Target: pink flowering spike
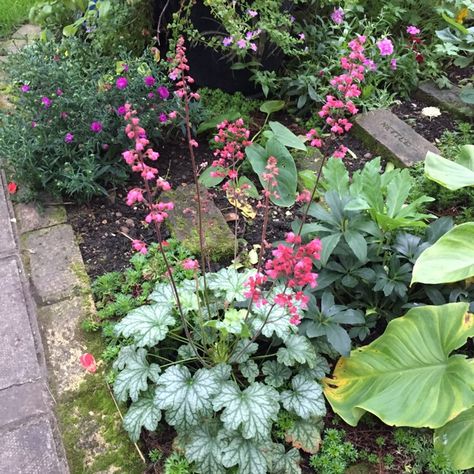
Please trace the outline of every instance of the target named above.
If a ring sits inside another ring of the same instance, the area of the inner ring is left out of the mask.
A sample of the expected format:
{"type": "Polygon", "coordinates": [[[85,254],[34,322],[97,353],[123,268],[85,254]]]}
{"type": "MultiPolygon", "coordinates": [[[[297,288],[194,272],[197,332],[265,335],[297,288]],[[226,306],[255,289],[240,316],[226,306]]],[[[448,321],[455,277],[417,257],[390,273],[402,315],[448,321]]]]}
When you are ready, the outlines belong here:
{"type": "Polygon", "coordinates": [[[85,370],[91,373],[95,373],[97,369],[97,367],[95,359],[93,355],[89,353],[85,353],[81,355],[80,360],[81,365],[85,368],[85,370]]]}
{"type": "Polygon", "coordinates": [[[196,270],[199,268],[199,264],[198,261],[190,258],[186,259],[181,263],[183,269],[188,270],[196,270]]]}

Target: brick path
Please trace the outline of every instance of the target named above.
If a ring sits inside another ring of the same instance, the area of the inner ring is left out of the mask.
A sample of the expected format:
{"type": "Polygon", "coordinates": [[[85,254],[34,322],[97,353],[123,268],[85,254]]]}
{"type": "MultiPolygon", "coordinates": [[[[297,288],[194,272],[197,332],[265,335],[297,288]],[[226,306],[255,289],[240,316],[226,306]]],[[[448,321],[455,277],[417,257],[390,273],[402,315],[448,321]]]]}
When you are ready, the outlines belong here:
{"type": "Polygon", "coordinates": [[[14,215],[7,196],[5,179],[1,175],[0,180],[0,474],[60,474],[69,473],[52,408],[53,402],[47,384],[44,356],[36,318],[36,310],[22,264],[17,240],[14,215]]]}

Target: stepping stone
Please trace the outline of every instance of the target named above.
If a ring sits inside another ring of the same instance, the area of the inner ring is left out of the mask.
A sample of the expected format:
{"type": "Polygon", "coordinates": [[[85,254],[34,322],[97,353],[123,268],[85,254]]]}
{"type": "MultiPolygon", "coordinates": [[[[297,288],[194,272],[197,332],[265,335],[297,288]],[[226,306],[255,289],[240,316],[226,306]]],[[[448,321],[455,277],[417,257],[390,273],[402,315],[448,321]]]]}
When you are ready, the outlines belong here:
{"type": "Polygon", "coordinates": [[[13,40],[3,41],[5,42],[0,42],[0,53],[2,53],[6,52],[7,54],[11,54],[18,53],[24,46],[28,44],[28,40],[24,39],[11,39],[13,40]]]}
{"type": "Polygon", "coordinates": [[[54,303],[74,295],[78,295],[88,290],[88,279],[83,266],[82,257],[76,242],[71,225],[61,224],[52,227],[31,232],[22,236],[24,256],[28,261],[31,279],[37,302],[42,305],[54,303]]]}
{"type": "MultiPolygon", "coordinates": [[[[13,229],[11,223],[11,218],[5,194],[6,190],[6,183],[0,175],[0,221],[2,224],[2,228],[0,232],[0,255],[3,253],[10,254],[14,251],[16,247],[13,233],[13,229]]],[[[1,106],[1,100],[2,96],[0,93],[0,108],[1,106]]]]}
{"type": "Polygon", "coordinates": [[[299,152],[295,155],[295,162],[298,173],[298,190],[302,191],[306,189],[311,191],[314,186],[315,181],[323,162],[323,156],[318,149],[309,147],[309,153],[299,152]]]}
{"type": "Polygon", "coordinates": [[[465,103],[461,100],[460,95],[462,89],[458,86],[454,86],[450,89],[439,89],[434,82],[427,82],[422,84],[421,84],[415,94],[418,98],[427,103],[442,108],[463,119],[470,119],[474,118],[474,105],[465,103]]]}
{"type": "Polygon", "coordinates": [[[416,163],[424,160],[428,151],[441,154],[438,149],[390,111],[385,109],[380,109],[356,116],[354,131],[366,144],[370,148],[384,157],[392,159],[401,166],[408,167],[416,163]]]}
{"type": "MultiPolygon", "coordinates": [[[[16,257],[9,257],[0,260],[0,353],[0,390],[13,386],[37,380],[40,376],[39,366],[36,353],[36,348],[30,324],[29,315],[20,277],[20,269],[16,257]]],[[[9,472],[4,471],[0,468],[0,472],[9,472]]]]}
{"type": "Polygon", "coordinates": [[[22,26],[12,35],[13,40],[14,39],[27,39],[31,41],[32,40],[39,38],[39,37],[41,33],[41,29],[39,26],[31,24],[26,24],[22,26]]]}
{"type": "MultiPolygon", "coordinates": [[[[163,197],[168,201],[172,201],[175,207],[169,214],[169,219],[165,220],[173,237],[178,240],[191,252],[196,256],[200,254],[197,208],[195,189],[195,185],[179,186],[176,190],[167,192],[163,197]]],[[[205,247],[211,261],[217,262],[223,258],[233,255],[234,247],[234,236],[226,222],[224,217],[205,188],[200,185],[202,209],[203,207],[202,218],[203,220],[202,225],[206,246],[205,247]]]]}
{"type": "Polygon", "coordinates": [[[0,425],[4,426],[13,423],[20,422],[28,417],[41,415],[47,413],[45,402],[41,395],[46,392],[46,387],[43,382],[39,382],[28,383],[13,386],[9,388],[0,391],[0,425]]]}
{"type": "Polygon", "coordinates": [[[67,222],[67,217],[65,208],[61,205],[53,206],[46,206],[42,209],[31,203],[27,204],[19,203],[14,206],[17,222],[17,226],[20,234],[60,224],[63,224],[67,222]]]}

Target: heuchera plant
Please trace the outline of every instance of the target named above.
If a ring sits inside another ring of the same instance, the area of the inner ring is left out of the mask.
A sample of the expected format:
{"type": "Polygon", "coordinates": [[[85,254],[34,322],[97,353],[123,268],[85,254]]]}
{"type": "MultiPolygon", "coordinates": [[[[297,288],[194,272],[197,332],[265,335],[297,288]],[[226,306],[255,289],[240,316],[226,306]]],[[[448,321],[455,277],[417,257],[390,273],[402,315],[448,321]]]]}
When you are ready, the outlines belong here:
{"type": "MultiPolygon", "coordinates": [[[[195,156],[196,142],[192,135],[190,123],[190,106],[200,97],[189,88],[193,82],[186,59],[183,37],[177,41],[175,57],[170,60],[170,77],[176,84],[175,96],[180,100],[180,107],[167,115],[172,119],[184,119],[191,166],[195,177],[196,221],[201,244],[200,261],[188,258],[177,265],[193,272],[195,277],[178,282],[173,278],[177,267],[170,265],[163,249],[161,227],[174,205],[163,193],[170,190],[170,184],[160,176],[155,164],[160,155],[152,149],[137,113],[129,103],[125,104],[125,133],[134,145],[123,154],[124,161],[142,178],[143,186],[131,189],[127,197],[127,205],[144,205],[147,210],[145,221],[155,229],[158,245],[166,265],[168,282],[159,282],[149,297],[149,303],[132,310],[115,327],[115,333],[126,341],[114,364],[116,375],[113,392],[119,401],[131,399],[132,403],[124,419],[124,425],[133,440],[138,440],[142,427],[154,431],[163,419],[176,430],[178,444],[199,473],[225,473],[229,467],[242,474],[301,472],[299,448],[314,454],[319,446],[321,420],[326,411],[320,381],[329,370],[328,364],[308,337],[299,333],[298,328],[309,300],[310,291],[316,287],[318,276],[314,269],[322,250],[318,237],[303,244],[301,233],[309,206],[317,188],[306,190],[291,200],[308,204],[299,227],[273,246],[266,241],[270,201],[281,199],[281,176],[287,170],[279,168],[289,154],[285,147],[295,145],[295,137],[277,122],[270,122],[271,132],[266,148],[252,144],[242,121],[220,123],[215,139],[215,158],[211,174],[223,180],[223,187],[237,203],[247,200],[249,186],[239,178],[239,165],[246,155],[260,167],[259,177],[262,188],[259,205],[263,215],[260,250],[255,268],[238,271],[233,265],[215,272],[206,272],[208,265],[203,233],[201,195],[195,156]],[[282,415],[287,421],[283,435],[288,445],[280,443],[274,425],[282,415]]],[[[141,241],[132,241],[135,251],[147,253],[147,244],[141,241]]],[[[347,79],[342,92],[347,98],[350,90],[355,91],[347,79]]],[[[334,123],[346,130],[350,128],[339,117],[334,123]]]]}

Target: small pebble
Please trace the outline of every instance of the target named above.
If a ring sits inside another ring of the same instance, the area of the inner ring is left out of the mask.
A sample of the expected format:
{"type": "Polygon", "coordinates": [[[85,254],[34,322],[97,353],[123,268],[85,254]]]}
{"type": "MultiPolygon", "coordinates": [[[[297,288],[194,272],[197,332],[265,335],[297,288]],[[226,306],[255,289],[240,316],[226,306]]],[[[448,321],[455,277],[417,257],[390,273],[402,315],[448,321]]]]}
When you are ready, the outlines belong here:
{"type": "Polygon", "coordinates": [[[130,227],[134,227],[135,225],[133,220],[129,218],[128,217],[125,221],[126,226],[130,227]]]}
{"type": "Polygon", "coordinates": [[[124,215],[120,212],[116,212],[116,217],[121,217],[124,215]]]}
{"type": "Polygon", "coordinates": [[[121,226],[120,229],[121,232],[128,235],[129,231],[129,228],[125,226],[121,226]]]}
{"type": "Polygon", "coordinates": [[[103,221],[102,219],[102,224],[104,224],[104,225],[108,223],[108,222],[105,218],[103,221]]]}

